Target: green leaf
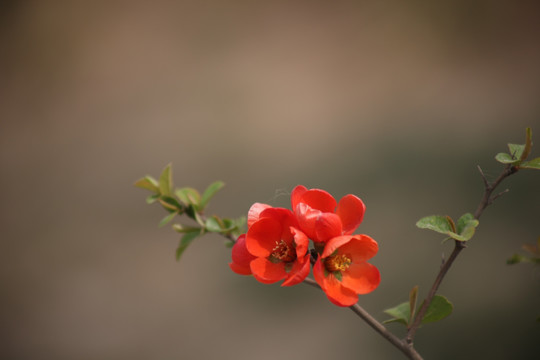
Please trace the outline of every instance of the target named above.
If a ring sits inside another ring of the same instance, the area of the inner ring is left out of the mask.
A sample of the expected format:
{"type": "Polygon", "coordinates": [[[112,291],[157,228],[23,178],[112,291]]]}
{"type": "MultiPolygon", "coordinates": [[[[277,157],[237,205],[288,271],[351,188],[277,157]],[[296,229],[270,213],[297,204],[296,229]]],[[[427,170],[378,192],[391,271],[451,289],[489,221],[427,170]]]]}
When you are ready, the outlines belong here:
{"type": "Polygon", "coordinates": [[[183,210],[183,206],[174,198],[169,196],[162,196],[159,200],[159,201],[164,208],[170,211],[175,211],[179,212],[183,210]]]}
{"type": "Polygon", "coordinates": [[[164,169],[161,174],[159,180],[159,189],[162,195],[170,196],[171,195],[172,183],[171,164],[168,164],[164,169]]]}
{"type": "Polygon", "coordinates": [[[437,215],[424,217],[417,222],[416,226],[423,229],[429,229],[448,236],[459,241],[467,241],[473,236],[475,228],[478,224],[478,220],[472,219],[472,214],[466,214],[458,220],[457,230],[452,219],[448,216],[443,216],[437,215]],[[456,231],[461,233],[456,233],[456,231]]]}
{"type": "Polygon", "coordinates": [[[146,198],[146,202],[147,204],[151,204],[158,200],[160,198],[160,194],[153,194],[155,195],[151,195],[146,198]]]}
{"type": "Polygon", "coordinates": [[[205,223],[205,229],[210,232],[215,232],[217,233],[222,232],[222,227],[221,227],[219,219],[215,216],[212,216],[207,219],[205,223]]]}
{"type": "Polygon", "coordinates": [[[536,158],[526,162],[524,162],[519,166],[520,168],[531,169],[539,169],[540,171],[540,157],[536,158]]]}
{"type": "Polygon", "coordinates": [[[405,302],[396,306],[396,307],[384,310],[384,312],[393,318],[382,322],[383,324],[395,322],[401,323],[405,325],[408,325],[410,321],[410,306],[409,302],[405,302]]]}
{"type": "Polygon", "coordinates": [[[433,216],[428,216],[421,219],[416,223],[416,226],[422,229],[427,229],[435,231],[444,234],[449,235],[449,233],[452,233],[452,226],[447,216],[431,215],[433,216]]]}
{"type": "Polygon", "coordinates": [[[495,157],[496,160],[501,163],[506,164],[515,164],[521,161],[520,160],[512,158],[512,156],[506,153],[498,153],[495,157]]]}
{"type": "Polygon", "coordinates": [[[183,188],[177,189],[175,192],[176,195],[184,204],[188,205],[192,205],[194,206],[194,210],[199,210],[200,208],[201,197],[199,193],[196,189],[189,187],[185,187],[183,188]]]}
{"type": "Polygon", "coordinates": [[[216,181],[207,187],[207,188],[203,193],[200,202],[200,209],[203,210],[207,205],[210,200],[220,189],[224,187],[225,184],[221,181],[216,181]]]}
{"type": "Polygon", "coordinates": [[[191,243],[194,239],[201,235],[201,231],[199,230],[188,232],[183,235],[181,239],[178,247],[176,251],[176,260],[179,261],[183,253],[186,249],[191,243]]]}
{"type": "Polygon", "coordinates": [[[158,227],[162,227],[169,223],[178,213],[179,212],[173,212],[171,213],[162,219],[158,225],[158,227]]]}
{"type": "Polygon", "coordinates": [[[445,318],[451,314],[453,310],[453,306],[446,297],[439,295],[435,295],[432,300],[422,320],[422,324],[424,324],[441,320],[445,318]]]}
{"type": "Polygon", "coordinates": [[[176,232],[183,233],[193,232],[196,231],[201,232],[201,228],[197,227],[187,226],[180,224],[173,224],[172,227],[176,232]]]}
{"type": "Polygon", "coordinates": [[[157,193],[159,192],[159,188],[158,183],[156,180],[149,176],[145,176],[145,177],[138,180],[134,183],[134,186],[152,191],[157,193]]]}
{"type": "Polygon", "coordinates": [[[510,265],[527,262],[531,262],[530,258],[518,254],[514,254],[513,256],[508,259],[507,260],[507,264],[510,265]]]}
{"type": "Polygon", "coordinates": [[[508,144],[509,151],[509,155],[515,160],[519,161],[523,160],[521,158],[524,152],[525,146],[524,144],[508,144]]]}
{"type": "Polygon", "coordinates": [[[475,232],[475,228],[479,225],[479,221],[474,218],[473,214],[467,213],[463,215],[458,219],[457,229],[458,235],[459,233],[459,238],[453,237],[457,240],[462,241],[467,241],[471,239],[475,232]]]}

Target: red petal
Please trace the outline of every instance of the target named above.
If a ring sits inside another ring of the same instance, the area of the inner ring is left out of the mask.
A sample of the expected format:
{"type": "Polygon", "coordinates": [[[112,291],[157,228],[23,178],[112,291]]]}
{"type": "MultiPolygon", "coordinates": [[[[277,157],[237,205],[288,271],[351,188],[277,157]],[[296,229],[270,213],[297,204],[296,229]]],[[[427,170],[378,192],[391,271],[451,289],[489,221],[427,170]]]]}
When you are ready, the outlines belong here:
{"type": "Polygon", "coordinates": [[[309,255],[307,255],[303,258],[299,258],[296,262],[295,260],[293,267],[282,284],[281,286],[290,286],[295,285],[302,282],[308,275],[310,271],[310,266],[309,255]]]}
{"type": "Polygon", "coordinates": [[[370,259],[377,254],[378,250],[378,245],[376,241],[370,237],[366,235],[360,234],[362,235],[355,235],[351,236],[351,240],[344,245],[340,246],[339,253],[344,253],[351,257],[353,263],[358,263],[363,262],[370,259]]]}
{"type": "Polygon", "coordinates": [[[357,294],[353,291],[341,285],[341,284],[336,278],[333,274],[328,274],[328,276],[324,276],[324,271],[320,257],[314,266],[313,271],[314,277],[317,282],[321,287],[326,294],[329,300],[336,305],[345,307],[354,305],[358,300],[357,294]]]}
{"type": "Polygon", "coordinates": [[[309,206],[303,203],[299,203],[295,211],[296,215],[300,228],[309,238],[313,239],[315,236],[315,225],[318,218],[321,214],[321,211],[313,209],[309,206]]]}
{"type": "Polygon", "coordinates": [[[252,275],[251,270],[249,265],[246,267],[233,262],[229,263],[229,266],[234,273],[241,275],[252,275]]]}
{"type": "Polygon", "coordinates": [[[326,242],[331,239],[342,234],[342,226],[340,218],[336,214],[330,213],[321,213],[317,219],[315,223],[315,229],[313,241],[318,242],[326,242]]]}
{"type": "Polygon", "coordinates": [[[252,272],[254,276],[258,281],[263,283],[268,284],[274,283],[286,277],[285,264],[281,262],[279,263],[273,263],[265,258],[257,258],[251,262],[250,266],[252,272]]]}
{"type": "Polygon", "coordinates": [[[280,223],[270,218],[261,218],[250,227],[246,235],[246,246],[248,251],[253,255],[259,257],[266,257],[270,255],[277,242],[281,241],[282,228],[280,223]]]}
{"type": "Polygon", "coordinates": [[[297,221],[292,211],[288,209],[284,208],[269,208],[260,213],[260,218],[269,218],[274,220],[280,224],[281,228],[281,234],[280,238],[284,240],[289,244],[292,244],[293,236],[290,230],[290,226],[298,226],[297,221]]]}
{"type": "Polygon", "coordinates": [[[296,245],[296,252],[297,258],[301,258],[302,257],[307,253],[309,245],[309,239],[304,233],[297,229],[291,226],[290,231],[293,233],[294,237],[294,241],[296,245]]]}
{"type": "MultiPolygon", "coordinates": [[[[339,248],[351,241],[355,237],[348,235],[344,235],[342,236],[338,236],[331,239],[326,243],[325,247],[321,256],[324,258],[328,257],[331,255],[339,248]]],[[[340,252],[342,252],[341,249],[340,252]]]]}
{"type": "Polygon", "coordinates": [[[260,213],[264,210],[271,207],[271,206],[266,204],[260,203],[254,203],[250,208],[248,212],[247,219],[247,224],[250,228],[252,224],[258,220],[259,220],[260,213]]]}
{"type": "Polygon", "coordinates": [[[361,199],[353,195],[350,194],[343,197],[339,202],[337,208],[336,213],[341,219],[343,226],[343,230],[344,234],[352,234],[360,224],[363,219],[365,211],[365,206],[361,199]]]}
{"type": "Polygon", "coordinates": [[[297,185],[293,190],[291,194],[291,203],[293,211],[297,206],[300,201],[301,197],[307,190],[307,188],[306,187],[302,185],[297,185]]]}
{"type": "Polygon", "coordinates": [[[364,262],[362,263],[352,264],[346,271],[342,273],[342,285],[359,294],[367,294],[377,288],[380,282],[380,274],[378,270],[374,265],[364,262]]]}
{"type": "Polygon", "coordinates": [[[317,189],[312,189],[303,193],[299,201],[300,203],[304,203],[310,206],[311,208],[319,210],[323,212],[327,212],[334,213],[337,203],[333,196],[327,192],[323,190],[317,189]]]}
{"type": "Polygon", "coordinates": [[[245,238],[245,234],[242,234],[237,240],[231,251],[232,262],[229,265],[234,272],[243,275],[247,275],[251,274],[250,263],[255,257],[249,253],[246,247],[245,238]]]}

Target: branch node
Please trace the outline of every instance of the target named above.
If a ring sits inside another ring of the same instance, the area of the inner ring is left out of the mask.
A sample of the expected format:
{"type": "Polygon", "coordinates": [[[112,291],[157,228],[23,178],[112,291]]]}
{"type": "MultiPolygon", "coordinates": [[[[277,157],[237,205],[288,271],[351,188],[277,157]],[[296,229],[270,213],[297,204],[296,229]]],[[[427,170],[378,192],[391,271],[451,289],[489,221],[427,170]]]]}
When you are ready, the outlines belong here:
{"type": "Polygon", "coordinates": [[[489,204],[493,203],[495,200],[506,193],[510,192],[508,188],[503,191],[497,194],[490,199],[489,204]]]}

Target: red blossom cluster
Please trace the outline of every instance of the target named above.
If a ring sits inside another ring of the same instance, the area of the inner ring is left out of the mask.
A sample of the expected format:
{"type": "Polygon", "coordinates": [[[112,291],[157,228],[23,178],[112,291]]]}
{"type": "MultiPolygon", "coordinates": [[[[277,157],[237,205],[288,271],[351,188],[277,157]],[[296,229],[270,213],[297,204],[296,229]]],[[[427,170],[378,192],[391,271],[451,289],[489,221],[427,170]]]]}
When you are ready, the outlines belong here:
{"type": "Polygon", "coordinates": [[[381,283],[378,268],[366,262],[378,252],[378,243],[367,235],[356,235],[352,234],[361,223],[365,212],[365,204],[357,197],[350,194],[343,197],[338,203],[328,192],[318,189],[309,189],[299,184],[292,192],[291,197],[292,211],[285,208],[275,208],[265,204],[255,203],[248,212],[248,232],[240,236],[232,249],[232,261],[229,265],[234,272],[243,275],[253,275],[258,281],[268,284],[283,280],[282,286],[291,286],[302,282],[308,275],[313,262],[313,276],[331,302],[339,306],[350,306],[358,302],[358,295],[372,292],[381,283]],[[313,250],[308,249],[310,238],[313,244],[313,250]]]}

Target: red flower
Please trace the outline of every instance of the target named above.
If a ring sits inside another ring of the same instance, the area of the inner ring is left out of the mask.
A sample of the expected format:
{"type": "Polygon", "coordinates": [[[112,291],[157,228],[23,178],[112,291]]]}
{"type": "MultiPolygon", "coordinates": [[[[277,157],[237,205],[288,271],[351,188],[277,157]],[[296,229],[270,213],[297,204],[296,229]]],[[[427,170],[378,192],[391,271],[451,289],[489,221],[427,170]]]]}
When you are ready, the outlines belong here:
{"type": "Polygon", "coordinates": [[[281,286],[289,286],[301,283],[310,272],[310,264],[308,252],[308,239],[306,235],[297,229],[298,225],[293,213],[289,209],[279,208],[268,208],[259,204],[255,204],[248,214],[248,220],[251,224],[246,235],[246,245],[248,252],[257,257],[250,262],[250,269],[256,279],[263,283],[272,283],[285,279],[281,286]]]}
{"type": "Polygon", "coordinates": [[[331,239],[338,236],[352,234],[360,224],[362,222],[365,210],[365,206],[361,199],[351,194],[345,196],[337,203],[333,196],[324,190],[316,189],[309,190],[305,187],[301,185],[294,188],[291,195],[292,210],[294,211],[301,229],[306,235],[316,243],[326,243],[331,239]]]}
{"type": "Polygon", "coordinates": [[[314,278],[321,287],[331,302],[339,306],[351,306],[358,301],[358,294],[365,294],[374,290],[380,284],[380,275],[378,269],[374,266],[366,262],[376,254],[378,250],[378,244],[373,239],[366,235],[346,235],[332,238],[326,244],[324,250],[316,262],[313,269],[314,278]]]}
{"type": "Polygon", "coordinates": [[[246,247],[245,238],[245,234],[241,234],[238,238],[232,249],[232,262],[228,264],[232,270],[236,273],[242,275],[250,275],[251,271],[250,264],[256,257],[249,253],[246,247]]]}

